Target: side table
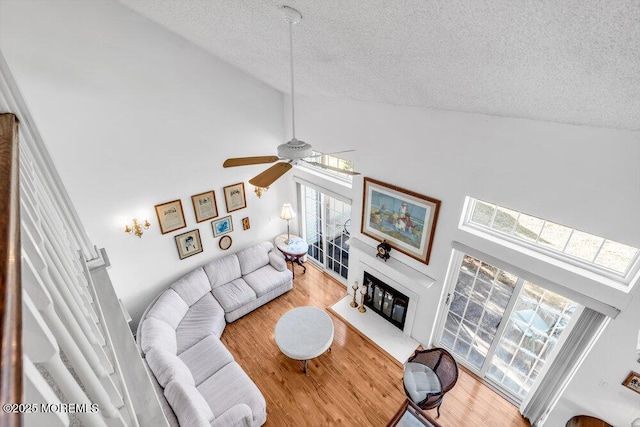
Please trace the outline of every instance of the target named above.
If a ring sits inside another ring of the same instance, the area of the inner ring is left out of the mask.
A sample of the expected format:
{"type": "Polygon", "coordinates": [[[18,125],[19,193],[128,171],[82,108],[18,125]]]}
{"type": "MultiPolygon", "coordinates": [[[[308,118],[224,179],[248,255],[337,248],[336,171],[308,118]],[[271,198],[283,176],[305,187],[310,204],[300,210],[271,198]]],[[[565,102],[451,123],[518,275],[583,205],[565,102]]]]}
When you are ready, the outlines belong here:
{"type": "Polygon", "coordinates": [[[282,234],[276,237],[275,242],[276,247],[282,252],[287,262],[291,262],[291,266],[293,277],[295,277],[294,262],[303,268],[303,274],[306,273],[306,267],[301,263],[300,259],[307,254],[308,248],[308,244],[300,236],[290,235],[291,242],[286,243],[287,238],[287,234],[282,234]]]}

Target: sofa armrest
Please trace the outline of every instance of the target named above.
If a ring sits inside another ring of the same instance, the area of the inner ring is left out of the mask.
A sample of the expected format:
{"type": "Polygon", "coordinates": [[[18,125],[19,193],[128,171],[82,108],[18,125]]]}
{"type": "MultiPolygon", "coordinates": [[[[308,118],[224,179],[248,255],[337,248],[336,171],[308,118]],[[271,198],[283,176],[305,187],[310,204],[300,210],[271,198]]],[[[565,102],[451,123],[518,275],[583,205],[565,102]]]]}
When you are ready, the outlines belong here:
{"type": "Polygon", "coordinates": [[[219,416],[214,419],[211,423],[211,427],[252,427],[253,417],[252,412],[249,406],[243,403],[240,403],[230,408],[219,416]]]}
{"type": "Polygon", "coordinates": [[[273,249],[268,253],[269,257],[269,262],[272,267],[281,272],[287,270],[287,265],[283,254],[277,250],[273,249]]]}

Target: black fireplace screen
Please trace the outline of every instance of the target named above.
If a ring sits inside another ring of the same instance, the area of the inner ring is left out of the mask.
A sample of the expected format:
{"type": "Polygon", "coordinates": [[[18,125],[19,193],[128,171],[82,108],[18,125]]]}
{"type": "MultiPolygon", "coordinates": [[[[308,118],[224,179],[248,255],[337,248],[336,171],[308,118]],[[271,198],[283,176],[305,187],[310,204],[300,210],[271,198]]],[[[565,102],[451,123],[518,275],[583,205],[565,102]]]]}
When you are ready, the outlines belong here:
{"type": "Polygon", "coordinates": [[[367,293],[365,297],[365,305],[380,315],[398,328],[402,330],[404,327],[409,298],[405,295],[365,271],[364,274],[364,284],[367,288],[367,293]]]}

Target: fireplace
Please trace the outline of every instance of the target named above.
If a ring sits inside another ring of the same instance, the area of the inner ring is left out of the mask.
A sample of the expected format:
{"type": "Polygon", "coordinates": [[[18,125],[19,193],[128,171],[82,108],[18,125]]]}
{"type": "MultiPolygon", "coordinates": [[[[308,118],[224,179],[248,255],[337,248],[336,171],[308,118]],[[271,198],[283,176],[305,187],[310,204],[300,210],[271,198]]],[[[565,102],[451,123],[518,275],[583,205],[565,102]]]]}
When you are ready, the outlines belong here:
{"type": "Polygon", "coordinates": [[[367,289],[367,293],[365,296],[365,305],[377,313],[392,324],[401,330],[403,330],[409,304],[409,297],[400,292],[367,272],[364,270],[364,280],[363,282],[367,289]]]}

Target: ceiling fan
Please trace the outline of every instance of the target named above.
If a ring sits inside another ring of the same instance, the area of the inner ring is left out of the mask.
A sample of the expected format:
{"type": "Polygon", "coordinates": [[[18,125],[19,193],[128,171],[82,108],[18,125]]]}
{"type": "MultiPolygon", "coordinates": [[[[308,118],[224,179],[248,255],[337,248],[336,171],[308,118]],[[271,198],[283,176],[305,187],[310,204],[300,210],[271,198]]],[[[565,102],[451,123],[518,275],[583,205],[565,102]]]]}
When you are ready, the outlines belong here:
{"type": "Polygon", "coordinates": [[[259,188],[267,188],[296,164],[301,162],[326,169],[350,175],[359,175],[359,173],[323,164],[313,159],[322,156],[322,154],[315,154],[312,146],[306,142],[296,139],[295,132],[294,74],[293,61],[293,25],[297,24],[302,18],[301,14],[296,10],[288,6],[282,6],[285,14],[284,19],[289,25],[291,85],[292,139],[286,143],[277,146],[277,155],[230,158],[223,163],[224,168],[278,162],[258,175],[250,179],[249,183],[259,188]]]}

